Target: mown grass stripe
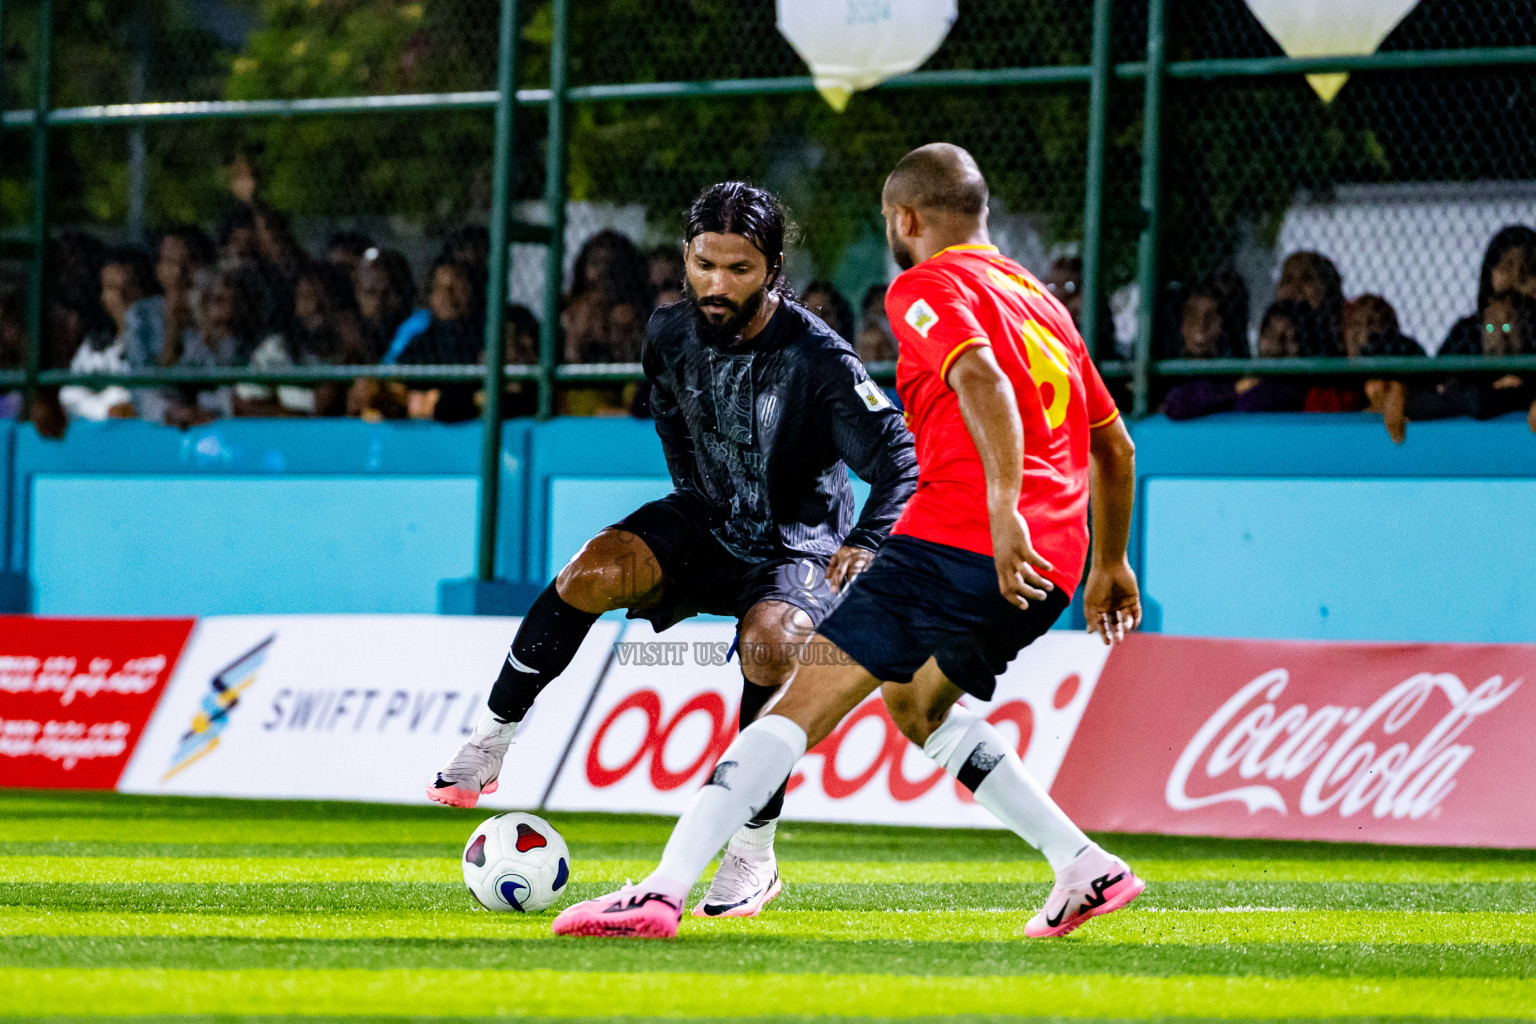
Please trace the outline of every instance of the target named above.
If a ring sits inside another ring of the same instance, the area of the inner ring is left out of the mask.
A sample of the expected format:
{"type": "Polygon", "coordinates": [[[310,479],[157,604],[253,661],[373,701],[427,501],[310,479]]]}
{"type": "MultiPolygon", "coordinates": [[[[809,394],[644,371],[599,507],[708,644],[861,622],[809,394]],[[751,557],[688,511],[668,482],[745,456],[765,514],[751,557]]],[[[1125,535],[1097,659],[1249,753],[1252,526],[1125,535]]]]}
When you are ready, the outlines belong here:
{"type": "Polygon", "coordinates": [[[831,963],[841,973],[946,977],[1097,973],[1162,977],[1187,974],[1283,977],[1536,977],[1536,946],[1464,944],[1434,945],[1261,943],[1257,944],[1095,944],[1022,941],[917,942],[875,938],[852,942],[819,938],[784,938],[759,934],[717,939],[716,956],[701,957],[695,943],[621,943],[605,945],[535,939],[410,939],[320,940],[249,938],[156,938],[48,937],[0,938],[0,967],[112,968],[129,967],[217,970],[261,968],[312,969],[462,968],[472,964],[476,969],[711,973],[820,973],[831,963]]]}
{"type": "MultiPolygon", "coordinates": [[[[76,876],[95,883],[249,883],[358,881],[403,882],[455,882],[462,877],[457,852],[438,849],[423,857],[342,856],[154,857],[36,855],[0,856],[0,880],[16,883],[49,882],[76,876]]],[[[1135,863],[1137,872],[1152,883],[1197,881],[1407,884],[1536,884],[1536,864],[1497,862],[1403,862],[1386,866],[1347,861],[1150,860],[1135,863]]],[[[1049,883],[1053,875],[1045,862],[1030,852],[1013,861],[929,861],[797,860],[786,857],[780,864],[786,883],[837,884],[854,877],[864,884],[1000,883],[1049,883]]],[[[582,858],[572,851],[576,877],[591,882],[619,882],[647,875],[654,867],[654,859],[582,858]]]]}
{"type": "MultiPolygon", "coordinates": [[[[475,904],[461,882],[338,882],[227,884],[195,883],[98,884],[81,882],[0,883],[0,904],[64,910],[237,913],[380,909],[387,910],[470,910],[475,904]]],[[[1391,885],[1360,883],[1160,882],[1150,885],[1137,907],[1194,910],[1234,907],[1400,911],[1459,911],[1471,908],[1510,912],[1536,912],[1536,885],[1526,883],[1459,885],[1391,885]]],[[[782,910],[820,910],[918,912],[993,909],[1032,913],[1044,901],[1049,887],[1042,883],[828,884],[788,884],[775,906],[782,910]]],[[[567,888],[567,900],[592,898],[612,890],[613,882],[575,882],[567,888]]]]}
{"type": "Polygon", "coordinates": [[[512,982],[505,972],[478,970],[279,970],[195,971],[159,969],[48,969],[0,968],[0,990],[12,995],[0,1005],[0,1016],[78,1014],[83,1004],[102,1014],[127,1015],[206,1013],[352,1015],[362,1006],[387,1005],[401,1015],[493,1014],[555,1016],[598,1015],[614,1011],[684,1017],[718,1016],[721,1004],[756,1006],[771,996],[775,1011],[786,1014],[919,1016],[952,1013],[995,1013],[1025,1006],[1065,1017],[1093,1017],[1112,1006],[1116,1016],[1195,1015],[1222,1018],[1344,1017],[1354,1014],[1429,1014],[1464,1018],[1536,1015],[1536,982],[1500,979],[1424,978],[1232,978],[1184,975],[1157,979],[1102,974],[969,978],[841,974],[782,975],[525,971],[512,982]]]}
{"type": "MultiPolygon", "coordinates": [[[[1060,945],[1276,943],[1315,944],[1360,943],[1450,945],[1462,943],[1536,946],[1536,914],[1490,912],[1418,913],[1319,910],[1291,912],[1216,911],[1148,911],[1134,908],[1092,922],[1060,945]]],[[[230,914],[39,910],[0,907],[0,936],[227,937],[286,939],[548,939],[551,916],[452,911],[379,911],[230,914]]],[[[960,911],[886,912],[789,911],[771,909],[755,920],[683,920],[683,934],[736,939],[772,937],[858,941],[876,937],[895,941],[964,943],[1021,940],[1027,915],[1015,912],[960,911]]]]}

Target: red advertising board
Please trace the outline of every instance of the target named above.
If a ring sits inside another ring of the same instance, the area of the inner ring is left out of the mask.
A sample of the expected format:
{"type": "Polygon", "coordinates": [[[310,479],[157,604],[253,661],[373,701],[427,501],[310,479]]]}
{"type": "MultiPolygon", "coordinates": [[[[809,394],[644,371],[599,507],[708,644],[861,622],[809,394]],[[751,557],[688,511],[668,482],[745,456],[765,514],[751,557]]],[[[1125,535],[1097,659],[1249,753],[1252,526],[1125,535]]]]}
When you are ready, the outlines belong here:
{"type": "Polygon", "coordinates": [[[1536,646],[1319,643],[1200,639],[1137,634],[1111,655],[1053,786],[1052,795],[1084,828],[1119,831],[1460,846],[1536,847],[1536,760],[1530,749],[1536,731],[1536,646]]]}
{"type": "Polygon", "coordinates": [[[175,666],[196,620],[190,619],[64,619],[0,616],[0,786],[59,788],[114,788],[175,666]]]}

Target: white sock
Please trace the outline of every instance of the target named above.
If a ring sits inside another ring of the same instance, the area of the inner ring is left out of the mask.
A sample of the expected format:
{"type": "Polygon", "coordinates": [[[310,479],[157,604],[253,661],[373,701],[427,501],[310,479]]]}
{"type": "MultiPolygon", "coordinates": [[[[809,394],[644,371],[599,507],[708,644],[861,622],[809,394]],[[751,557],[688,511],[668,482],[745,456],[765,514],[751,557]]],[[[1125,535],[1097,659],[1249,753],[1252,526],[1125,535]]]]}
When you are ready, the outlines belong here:
{"type": "Polygon", "coordinates": [[[978,803],[994,815],[998,820],[1043,854],[1056,872],[1062,870],[1093,843],[1061,810],[1024,768],[1015,750],[993,726],[974,713],[956,704],[940,727],[933,732],[922,750],[972,791],[978,803]]]}
{"type": "Polygon", "coordinates": [[[515,721],[507,722],[497,717],[488,707],[481,713],[474,726],[472,738],[510,738],[515,732],[520,723],[515,721]]]}
{"type": "Polygon", "coordinates": [[[771,714],[757,720],[740,733],[720,759],[706,784],[698,791],[679,820],[667,844],[658,868],[640,884],[642,888],[683,900],[695,880],[730,837],[766,805],[807,748],[807,735],[796,723],[782,716],[771,714]]]}
{"type": "Polygon", "coordinates": [[[745,824],[732,835],[727,847],[729,851],[755,858],[771,854],[776,831],[777,821],[771,821],[757,827],[745,824]]]}

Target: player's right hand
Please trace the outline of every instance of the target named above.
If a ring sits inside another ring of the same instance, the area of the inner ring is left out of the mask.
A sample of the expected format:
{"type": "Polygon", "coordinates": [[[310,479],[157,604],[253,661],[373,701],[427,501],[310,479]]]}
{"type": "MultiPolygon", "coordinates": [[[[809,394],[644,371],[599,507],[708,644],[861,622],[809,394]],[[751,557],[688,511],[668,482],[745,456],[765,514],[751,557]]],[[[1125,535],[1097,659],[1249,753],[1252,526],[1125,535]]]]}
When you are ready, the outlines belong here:
{"type": "Polygon", "coordinates": [[[1019,608],[1027,608],[1030,600],[1043,601],[1055,585],[1041,575],[1041,571],[1054,571],[1054,566],[1033,549],[1027,523],[1015,506],[1004,513],[991,515],[991,528],[995,563],[1000,591],[1004,598],[1019,608]]]}

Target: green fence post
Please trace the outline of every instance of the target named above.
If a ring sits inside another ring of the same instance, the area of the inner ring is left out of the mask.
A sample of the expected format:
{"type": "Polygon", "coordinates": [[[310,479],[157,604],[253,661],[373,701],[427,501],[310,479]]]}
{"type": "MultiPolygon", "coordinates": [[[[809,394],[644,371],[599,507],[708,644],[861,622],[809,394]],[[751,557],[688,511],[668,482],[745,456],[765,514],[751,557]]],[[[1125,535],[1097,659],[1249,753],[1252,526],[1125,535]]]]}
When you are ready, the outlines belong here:
{"type": "Polygon", "coordinates": [[[501,446],[501,401],[504,382],[504,351],[502,338],[508,273],[508,232],[512,191],[518,0],[502,0],[498,68],[498,98],[495,110],[495,133],[488,286],[486,296],[482,457],[477,529],[477,577],[485,582],[494,578],[501,446]]]}
{"type": "Polygon", "coordinates": [[[538,392],[538,418],[545,421],[553,414],[556,353],[560,332],[559,320],[563,281],[566,192],[566,144],[565,129],[568,51],[568,0],[552,0],[553,25],[550,58],[550,97],[548,107],[545,200],[550,235],[546,250],[546,272],[541,323],[538,392]]]}
{"type": "Polygon", "coordinates": [[[1104,201],[1108,90],[1111,71],[1110,27],[1112,18],[1113,0],[1094,0],[1091,60],[1092,72],[1090,84],[1082,258],[1082,334],[1090,355],[1097,356],[1100,299],[1101,291],[1102,214],[1104,201]]]}
{"type": "Polygon", "coordinates": [[[34,120],[31,134],[32,154],[32,235],[33,249],[28,284],[27,307],[27,346],[25,358],[25,374],[24,401],[29,405],[36,397],[37,378],[41,362],[47,241],[48,109],[50,96],[52,27],[51,0],[40,0],[37,13],[38,21],[34,60],[34,120]]]}
{"type": "Polygon", "coordinates": [[[1158,306],[1158,278],[1157,255],[1159,235],[1161,123],[1163,78],[1166,62],[1164,32],[1165,0],[1149,0],[1144,90],[1141,191],[1143,224],[1138,247],[1138,325],[1134,374],[1134,415],[1141,418],[1149,412],[1152,364],[1152,345],[1158,306]]]}

